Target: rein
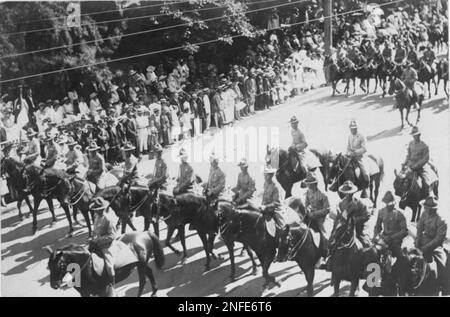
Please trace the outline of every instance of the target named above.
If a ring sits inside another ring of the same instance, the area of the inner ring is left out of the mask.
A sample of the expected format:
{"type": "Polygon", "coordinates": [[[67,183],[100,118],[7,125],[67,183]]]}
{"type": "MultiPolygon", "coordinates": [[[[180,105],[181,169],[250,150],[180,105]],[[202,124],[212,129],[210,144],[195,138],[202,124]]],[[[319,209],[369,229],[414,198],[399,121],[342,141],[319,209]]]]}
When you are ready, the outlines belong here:
{"type": "Polygon", "coordinates": [[[296,257],[298,252],[303,246],[306,241],[308,235],[310,231],[310,226],[311,222],[309,222],[308,225],[307,229],[304,234],[302,238],[302,239],[299,240],[289,252],[288,255],[288,260],[291,260],[296,257]]]}
{"type": "Polygon", "coordinates": [[[413,289],[418,289],[423,283],[426,277],[428,272],[427,267],[427,262],[425,261],[423,261],[423,271],[422,269],[423,273],[422,272],[421,277],[417,285],[413,286],[413,289]]]}
{"type": "Polygon", "coordinates": [[[132,212],[138,209],[149,199],[150,195],[150,193],[147,193],[145,197],[138,203],[134,206],[129,209],[130,211],[131,212],[132,212]]]}
{"type": "Polygon", "coordinates": [[[352,160],[350,158],[349,160],[342,170],[340,170],[340,174],[335,178],[335,183],[336,181],[339,187],[340,182],[339,181],[339,180],[343,175],[346,170],[349,166],[352,160]]]}
{"type": "Polygon", "coordinates": [[[404,201],[409,196],[410,192],[412,189],[414,185],[417,178],[417,176],[415,172],[414,172],[412,181],[411,182],[409,189],[402,195],[400,201],[404,201]]]}
{"type": "Polygon", "coordinates": [[[72,207],[73,206],[78,203],[81,199],[86,193],[84,190],[84,186],[82,186],[79,192],[74,195],[71,199],[69,203],[72,207]]]}
{"type": "Polygon", "coordinates": [[[54,187],[51,188],[42,193],[43,198],[44,197],[48,197],[60,184],[63,180],[62,178],[61,178],[54,187]]]}

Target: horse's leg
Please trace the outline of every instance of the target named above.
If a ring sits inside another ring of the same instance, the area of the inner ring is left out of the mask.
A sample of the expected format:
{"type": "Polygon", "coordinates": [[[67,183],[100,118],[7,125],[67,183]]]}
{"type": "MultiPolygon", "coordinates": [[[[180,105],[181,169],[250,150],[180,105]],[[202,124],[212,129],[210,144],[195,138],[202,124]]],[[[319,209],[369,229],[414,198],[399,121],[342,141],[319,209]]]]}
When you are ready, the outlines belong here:
{"type": "Polygon", "coordinates": [[[370,199],[373,203],[374,202],[373,195],[373,186],[374,188],[373,184],[374,186],[373,182],[373,178],[371,178],[369,182],[369,193],[370,199]]]}
{"type": "Polygon", "coordinates": [[[356,87],[356,77],[354,77],[352,78],[353,86],[353,96],[355,94],[356,90],[355,85],[356,87]]]}
{"type": "Polygon", "coordinates": [[[37,197],[34,197],[34,201],[33,216],[32,231],[33,235],[36,233],[37,229],[37,213],[40,203],[42,199],[37,197]]]}
{"type": "Polygon", "coordinates": [[[27,217],[29,217],[31,214],[32,216],[33,208],[31,204],[31,202],[28,195],[24,195],[24,199],[29,209],[29,212],[27,217]]]}
{"type": "Polygon", "coordinates": [[[429,79],[427,82],[429,97],[430,100],[431,98],[431,84],[429,79]]]}
{"type": "Polygon", "coordinates": [[[154,229],[155,236],[156,235],[159,239],[159,219],[154,220],[156,221],[152,221],[154,229]]]}
{"type": "Polygon", "coordinates": [[[314,267],[310,268],[303,268],[301,267],[299,262],[297,262],[298,264],[301,268],[305,275],[305,278],[307,282],[307,286],[306,288],[308,297],[312,297],[314,295],[313,290],[314,290],[313,285],[314,278],[315,274],[315,270],[314,267]]]}
{"type": "Polygon", "coordinates": [[[92,230],[90,218],[89,210],[83,210],[81,207],[80,209],[81,211],[85,220],[86,224],[86,225],[88,228],[88,234],[90,238],[92,235],[92,230]]]}
{"type": "Polygon", "coordinates": [[[448,81],[444,79],[444,91],[448,99],[449,95],[449,94],[447,90],[447,83],[448,81]]]}
{"type": "Polygon", "coordinates": [[[17,201],[17,208],[19,213],[18,217],[19,215],[19,220],[22,221],[23,221],[23,216],[21,211],[21,207],[23,199],[24,199],[23,196],[20,196],[17,201]]]}
{"type": "Polygon", "coordinates": [[[351,288],[350,290],[349,297],[353,297],[358,296],[359,290],[359,280],[357,277],[355,280],[351,281],[351,288]]]}
{"type": "Polygon", "coordinates": [[[235,280],[235,268],[234,249],[234,242],[225,240],[226,247],[227,247],[230,259],[231,272],[230,275],[230,280],[233,281],[235,280]]]}
{"type": "Polygon", "coordinates": [[[406,122],[411,126],[412,126],[410,122],[409,121],[409,115],[411,107],[410,104],[408,107],[407,105],[406,112],[406,122]]]}
{"type": "Polygon", "coordinates": [[[257,266],[256,261],[255,261],[253,252],[249,246],[247,244],[245,247],[247,251],[249,257],[250,257],[252,264],[252,274],[255,275],[257,274],[257,266]]]}
{"type": "Polygon", "coordinates": [[[73,231],[72,219],[70,214],[70,210],[68,205],[65,202],[61,201],[60,200],[60,204],[64,211],[67,219],[69,223],[69,230],[68,237],[71,237],[74,230],[73,231]]]}
{"type": "Polygon", "coordinates": [[[139,280],[139,287],[137,297],[141,297],[142,293],[143,293],[144,287],[146,283],[146,263],[142,264],[139,264],[137,268],[138,272],[139,280]]]}
{"type": "Polygon", "coordinates": [[[403,111],[403,109],[399,107],[399,111],[401,116],[401,129],[405,128],[404,127],[403,111]]]}
{"type": "Polygon", "coordinates": [[[209,250],[207,238],[205,233],[202,233],[198,232],[198,234],[202,242],[205,252],[206,256],[205,271],[209,271],[210,269],[210,261],[211,261],[209,252],[208,252],[209,250]]]}
{"type": "Polygon", "coordinates": [[[435,87],[435,95],[439,94],[438,93],[438,85],[436,83],[435,77],[433,77],[432,80],[435,87]]]}
{"type": "Polygon", "coordinates": [[[381,181],[381,174],[375,176],[374,180],[375,184],[374,189],[374,198],[373,202],[374,204],[374,208],[378,207],[377,206],[377,202],[379,191],[379,189],[381,181]]]}
{"type": "Polygon", "coordinates": [[[211,257],[215,260],[216,260],[221,257],[219,256],[221,255],[216,256],[216,254],[214,252],[214,242],[216,235],[214,232],[208,234],[207,237],[208,246],[211,257]]]}
{"type": "Polygon", "coordinates": [[[167,247],[168,247],[178,256],[182,255],[181,254],[181,252],[172,246],[170,241],[172,237],[173,233],[175,229],[173,226],[168,225],[167,230],[167,234],[165,243],[167,247]]]}
{"type": "Polygon", "coordinates": [[[77,219],[78,211],[78,210],[77,206],[73,206],[71,207],[72,209],[72,214],[73,220],[75,225],[80,225],[77,219]]]}
{"type": "Polygon", "coordinates": [[[340,284],[341,280],[339,279],[338,279],[332,275],[332,281],[334,288],[334,292],[333,296],[335,297],[339,297],[340,284]]]}
{"type": "Polygon", "coordinates": [[[178,227],[178,237],[180,238],[180,242],[182,246],[183,250],[183,259],[187,257],[186,241],[185,236],[185,227],[184,225],[180,225],[182,226],[178,227]]]}
{"type": "Polygon", "coordinates": [[[51,198],[47,198],[46,201],[50,211],[52,215],[52,222],[56,222],[57,220],[55,215],[55,211],[53,203],[53,200],[51,198]]]}
{"type": "Polygon", "coordinates": [[[158,290],[157,286],[153,273],[152,269],[146,265],[145,268],[145,272],[151,283],[152,289],[152,296],[156,296],[156,294],[158,290]]]}
{"type": "Polygon", "coordinates": [[[124,215],[126,216],[122,216],[120,222],[121,220],[121,232],[123,235],[126,231],[126,226],[128,222],[128,217],[129,219],[128,215],[124,215]]]}
{"type": "Polygon", "coordinates": [[[132,221],[132,218],[130,217],[128,217],[126,222],[133,231],[137,231],[137,230],[132,221]]]}
{"type": "Polygon", "coordinates": [[[421,208],[422,208],[420,204],[417,204],[416,218],[415,221],[416,222],[420,219],[421,215],[421,208]]]}

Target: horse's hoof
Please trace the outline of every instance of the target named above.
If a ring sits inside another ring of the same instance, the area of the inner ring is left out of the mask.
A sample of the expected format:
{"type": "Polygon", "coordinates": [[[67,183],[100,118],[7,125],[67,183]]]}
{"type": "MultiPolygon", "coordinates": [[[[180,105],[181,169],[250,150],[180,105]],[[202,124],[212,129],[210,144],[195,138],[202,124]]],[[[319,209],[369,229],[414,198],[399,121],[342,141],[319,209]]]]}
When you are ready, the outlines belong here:
{"type": "Polygon", "coordinates": [[[53,220],[50,225],[50,228],[53,228],[55,226],[55,222],[53,220]]]}
{"type": "Polygon", "coordinates": [[[210,269],[210,265],[205,265],[204,272],[206,272],[210,271],[211,267],[210,269]]]}
{"type": "Polygon", "coordinates": [[[34,227],[32,230],[32,235],[35,235],[37,231],[37,228],[34,227]]]}
{"type": "Polygon", "coordinates": [[[18,219],[19,217],[19,222],[22,222],[24,220],[23,216],[19,216],[18,219]]]}
{"type": "Polygon", "coordinates": [[[257,268],[254,268],[252,271],[252,275],[257,275],[258,272],[257,268]]]}
{"type": "Polygon", "coordinates": [[[151,297],[157,297],[157,291],[159,290],[156,289],[152,292],[151,297]]]}

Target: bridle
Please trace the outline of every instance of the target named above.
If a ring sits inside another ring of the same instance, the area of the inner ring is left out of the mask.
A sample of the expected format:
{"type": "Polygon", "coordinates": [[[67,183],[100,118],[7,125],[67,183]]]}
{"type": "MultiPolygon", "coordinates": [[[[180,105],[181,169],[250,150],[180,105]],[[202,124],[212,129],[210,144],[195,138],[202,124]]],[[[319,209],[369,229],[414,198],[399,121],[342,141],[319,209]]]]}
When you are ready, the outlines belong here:
{"type": "MultiPolygon", "coordinates": [[[[410,194],[410,193],[414,186],[416,181],[417,177],[416,173],[413,170],[413,176],[409,187],[407,191],[406,190],[402,196],[401,195],[400,201],[404,201],[410,194]]],[[[406,176],[405,174],[405,178],[406,180],[406,176]]]]}
{"type": "Polygon", "coordinates": [[[337,164],[339,173],[338,175],[333,183],[336,181],[339,187],[340,183],[339,181],[341,177],[342,177],[344,173],[350,165],[352,161],[352,159],[349,159],[345,166],[342,169],[340,164],[341,160],[339,159],[337,159],[344,156],[341,154],[339,154],[338,158],[335,160],[339,162],[337,164]]]}

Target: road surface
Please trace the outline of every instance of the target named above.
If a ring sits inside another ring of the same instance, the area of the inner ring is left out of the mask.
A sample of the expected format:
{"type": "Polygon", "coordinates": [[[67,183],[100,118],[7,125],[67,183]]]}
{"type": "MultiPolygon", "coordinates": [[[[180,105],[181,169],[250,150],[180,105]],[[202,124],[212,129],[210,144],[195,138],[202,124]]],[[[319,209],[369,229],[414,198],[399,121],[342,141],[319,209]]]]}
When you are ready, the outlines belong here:
{"type": "MultiPolygon", "coordinates": [[[[411,138],[410,127],[400,130],[400,117],[398,111],[393,109],[393,97],[381,98],[380,93],[366,95],[359,91],[353,96],[348,97],[342,96],[330,97],[332,88],[326,87],[304,93],[269,111],[263,111],[252,117],[237,123],[231,128],[242,128],[236,141],[245,139],[242,130],[251,135],[252,130],[259,129],[268,134],[273,133],[275,138],[268,140],[262,139],[256,147],[251,137],[250,144],[258,151],[263,151],[267,142],[286,148],[291,140],[288,122],[291,116],[296,115],[310,145],[314,146],[323,145],[335,152],[345,151],[349,132],[348,125],[351,119],[357,119],[359,130],[368,138],[369,152],[381,155],[385,162],[386,175],[381,186],[379,201],[386,190],[392,188],[395,168],[399,168],[405,157],[406,147],[411,138]]],[[[204,272],[204,255],[199,237],[193,232],[188,232],[187,244],[190,256],[183,262],[165,247],[166,263],[164,272],[155,271],[160,296],[305,296],[305,280],[295,262],[274,263],[269,270],[282,285],[265,291],[261,290],[263,282],[260,268],[256,277],[251,274],[251,262],[246,255],[236,257],[237,281],[230,283],[228,277],[230,270],[226,249],[220,239],[216,239],[216,248],[225,260],[212,261],[212,270],[204,272]]],[[[2,296],[79,296],[75,290],[54,290],[50,288],[47,266],[48,253],[41,248],[45,246],[59,247],[71,243],[85,243],[88,229],[78,226],[73,239],[66,238],[68,227],[62,209],[57,209],[58,221],[54,227],[50,228],[50,215],[43,202],[39,215],[38,225],[40,229],[35,236],[31,236],[31,217],[19,223],[15,206],[10,205],[2,211],[2,239],[1,288],[2,296]]],[[[450,154],[449,105],[443,93],[441,84],[439,95],[425,100],[420,124],[423,140],[429,144],[431,155],[441,175],[440,185],[441,211],[448,222],[449,218],[449,161],[450,154]]],[[[221,166],[227,176],[227,188],[235,185],[239,169],[236,165],[241,153],[236,142],[231,153],[221,153],[223,160],[221,166]]],[[[314,290],[316,296],[330,296],[333,290],[330,284],[330,274],[323,271],[316,271],[314,290]]],[[[262,158],[250,159],[249,173],[256,179],[258,196],[254,199],[259,202],[263,184],[262,158]]],[[[137,273],[133,273],[127,280],[116,285],[119,296],[135,296],[138,290],[137,273]]],[[[207,154],[202,160],[197,146],[191,155],[195,172],[204,179],[208,177],[209,165],[207,154]]],[[[164,152],[171,177],[177,177],[178,163],[171,150],[164,152]]],[[[143,168],[150,173],[153,169],[154,161],[142,162],[143,168]]],[[[198,139],[211,146],[212,132],[198,139]]],[[[349,283],[341,282],[341,292],[344,296],[349,290],[349,283]]],[[[294,196],[301,196],[305,192],[296,185],[293,192],[294,196]]],[[[143,229],[143,219],[134,219],[138,229],[143,229]]],[[[143,296],[150,296],[151,288],[148,282],[143,296]]],[[[329,194],[333,206],[337,203],[336,194],[329,194]]],[[[216,143],[213,147],[216,152],[220,152],[221,145],[216,143]]],[[[416,119],[416,111],[411,113],[411,121],[416,119]]],[[[414,224],[409,224],[412,234],[414,234],[414,224]]],[[[165,238],[164,228],[160,238],[165,238]]],[[[408,221],[410,213],[408,209],[406,213],[408,221]]],[[[367,295],[361,290],[360,296],[367,295]]],[[[328,218],[327,227],[332,222],[328,218]]],[[[227,148],[226,142],[221,148],[227,148]]],[[[410,237],[406,243],[412,243],[410,237]]],[[[178,241],[175,246],[181,248],[178,241]]],[[[175,154],[178,147],[174,147],[175,154]]]]}

